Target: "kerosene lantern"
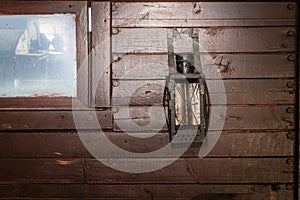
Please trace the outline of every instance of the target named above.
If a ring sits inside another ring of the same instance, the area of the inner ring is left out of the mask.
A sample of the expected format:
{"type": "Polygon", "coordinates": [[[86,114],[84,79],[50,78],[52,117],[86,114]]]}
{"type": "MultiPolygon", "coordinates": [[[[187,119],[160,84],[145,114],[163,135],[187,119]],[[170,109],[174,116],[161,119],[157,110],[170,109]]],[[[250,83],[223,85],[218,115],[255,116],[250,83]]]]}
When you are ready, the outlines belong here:
{"type": "Polygon", "coordinates": [[[205,78],[201,71],[199,50],[198,33],[195,29],[190,29],[189,35],[191,36],[193,43],[193,52],[180,54],[174,53],[174,47],[172,43],[174,35],[172,33],[168,35],[169,65],[169,76],[167,77],[165,98],[168,105],[168,123],[171,142],[180,143],[202,142],[206,135],[208,122],[208,103],[207,105],[208,97],[207,88],[205,82],[205,78]]]}

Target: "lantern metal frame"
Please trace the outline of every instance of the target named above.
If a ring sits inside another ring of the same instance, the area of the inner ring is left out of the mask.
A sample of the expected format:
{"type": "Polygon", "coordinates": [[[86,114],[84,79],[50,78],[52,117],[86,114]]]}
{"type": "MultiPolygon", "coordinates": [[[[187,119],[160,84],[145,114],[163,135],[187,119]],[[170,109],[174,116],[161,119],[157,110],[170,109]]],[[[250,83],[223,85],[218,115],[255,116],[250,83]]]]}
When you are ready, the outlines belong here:
{"type": "Polygon", "coordinates": [[[166,80],[166,85],[164,97],[164,107],[168,109],[167,120],[170,138],[170,141],[174,143],[180,143],[203,142],[208,130],[209,116],[210,109],[209,108],[209,96],[204,74],[202,73],[200,61],[198,37],[199,38],[198,30],[190,28],[187,32],[193,40],[193,52],[182,54],[175,54],[174,52],[173,39],[175,34],[173,29],[168,29],[168,51],[169,71],[169,75],[166,80]],[[180,98],[182,101],[184,113],[179,124],[176,124],[176,119],[178,121],[178,116],[176,116],[176,111],[175,102],[180,94],[179,100],[180,98]],[[199,109],[197,113],[200,116],[194,116],[197,114],[193,110],[191,101],[195,94],[198,98],[199,109]],[[186,87],[184,94],[180,93],[180,89],[177,88],[180,84],[184,87],[186,87]],[[191,118],[198,119],[196,124],[191,122],[191,118]],[[192,89],[192,94],[186,94],[188,93],[190,85],[192,89]],[[181,124],[183,120],[186,124],[181,124]],[[180,130],[180,134],[176,133],[180,130]]]}

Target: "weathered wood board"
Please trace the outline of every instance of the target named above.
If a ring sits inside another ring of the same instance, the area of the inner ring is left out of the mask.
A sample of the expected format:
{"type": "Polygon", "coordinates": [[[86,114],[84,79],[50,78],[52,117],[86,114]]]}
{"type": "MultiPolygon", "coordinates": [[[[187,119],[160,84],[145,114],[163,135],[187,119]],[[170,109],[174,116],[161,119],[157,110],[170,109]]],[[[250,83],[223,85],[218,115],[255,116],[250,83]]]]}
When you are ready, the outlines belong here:
{"type": "Polygon", "coordinates": [[[190,27],[213,26],[278,26],[295,25],[296,7],[294,2],[276,2],[271,3],[265,2],[259,2],[255,3],[247,2],[159,2],[155,3],[151,2],[133,2],[129,3],[117,2],[113,6],[113,10],[112,14],[113,20],[113,26],[124,27],[190,27]]]}
{"type": "MultiPolygon", "coordinates": [[[[215,28],[199,28],[199,48],[200,52],[211,53],[231,53],[270,52],[291,52],[295,51],[295,27],[271,27],[231,28],[217,27],[215,28]]],[[[113,53],[118,53],[122,54],[127,53],[165,53],[168,51],[167,46],[167,29],[163,28],[114,28],[112,33],[115,33],[112,38],[112,49],[113,53]]],[[[191,52],[192,45],[193,41],[187,38],[186,40],[179,40],[174,45],[174,53],[180,53],[191,52]]]]}
{"type": "MultiPolygon", "coordinates": [[[[77,133],[73,132],[0,132],[0,157],[3,158],[88,158],[92,157],[82,143],[77,133]]],[[[207,157],[265,157],[270,155],[275,156],[293,156],[294,149],[293,144],[294,133],[285,131],[277,132],[247,131],[243,132],[237,131],[233,132],[223,131],[216,145],[207,157]]],[[[134,133],[138,136],[142,136],[145,138],[139,138],[127,135],[126,133],[120,132],[106,132],[105,135],[116,145],[123,149],[133,152],[145,153],[153,151],[163,147],[169,143],[169,134],[166,132],[157,133],[155,136],[151,136],[155,133],[144,133],[140,132],[134,133]]],[[[199,147],[192,147],[182,156],[187,157],[198,157],[199,151],[199,147]]],[[[213,132],[209,132],[209,134],[218,134],[213,132]]],[[[158,157],[164,157],[164,155],[158,155],[158,157]]],[[[115,157],[119,157],[119,155],[114,155],[115,157]]]]}
{"type": "MultiPolygon", "coordinates": [[[[154,172],[139,174],[126,173],[114,170],[105,166],[99,161],[92,159],[88,159],[84,160],[80,159],[0,159],[0,166],[2,173],[0,175],[0,182],[5,183],[84,183],[84,179],[88,183],[172,183],[257,183],[280,182],[289,183],[293,181],[293,165],[288,165],[285,158],[230,158],[206,158],[204,159],[179,159],[169,166],[154,172]],[[236,172],[233,175],[232,171],[236,172]]],[[[122,159],[118,160],[112,159],[108,159],[112,166],[117,162],[142,162],[146,165],[155,162],[168,162],[168,159],[152,159],[122,159]]]]}
{"type": "MultiPolygon", "coordinates": [[[[202,159],[180,159],[168,166],[164,168],[154,172],[139,174],[125,173],[111,169],[96,160],[85,160],[86,169],[86,181],[90,183],[103,183],[107,182],[116,183],[192,183],[257,183],[280,182],[284,182],[286,183],[293,182],[293,165],[288,165],[286,162],[286,158],[229,158],[206,158],[202,159]]],[[[171,161],[166,159],[108,159],[107,165],[113,166],[122,163],[142,163],[145,165],[150,165],[154,163],[162,163],[171,161]]]]}
{"type": "MultiPolygon", "coordinates": [[[[202,70],[207,79],[213,79],[256,78],[291,78],[295,77],[294,70],[295,72],[295,60],[296,58],[294,54],[220,54],[215,53],[211,54],[200,54],[200,57],[202,66],[202,70]]],[[[113,56],[117,59],[112,63],[113,78],[116,79],[165,79],[165,77],[169,75],[168,56],[164,55],[151,54],[143,55],[136,54],[132,55],[117,54],[113,56]]]]}
{"type": "MultiPolygon", "coordinates": [[[[128,151],[142,153],[154,151],[166,145],[169,140],[162,103],[165,78],[169,75],[168,64],[167,32],[169,27],[177,31],[177,38],[174,39],[175,53],[191,52],[192,40],[180,33],[181,29],[189,27],[199,28],[200,54],[202,69],[210,86],[211,102],[211,121],[225,121],[224,129],[212,126],[208,134],[216,136],[221,133],[219,140],[205,159],[198,159],[199,146],[193,146],[179,159],[171,165],[154,172],[139,174],[124,173],[110,168],[94,159],[82,143],[76,130],[73,112],[91,112],[88,107],[72,109],[71,99],[54,98],[39,102],[32,98],[2,99],[0,109],[0,198],[7,199],[107,199],[132,200],[145,199],[168,200],[255,200],[259,199],[280,200],[292,200],[293,196],[295,168],[294,155],[296,127],[295,121],[296,55],[296,2],[117,2],[90,2],[92,9],[92,32],[88,38],[87,25],[88,2],[72,1],[55,2],[49,1],[32,2],[28,1],[4,1],[0,7],[0,14],[45,14],[73,12],[77,14],[77,30],[78,64],[83,70],[83,76],[78,77],[78,98],[93,107],[109,107],[96,110],[102,128],[106,129],[106,135],[114,144],[128,151]],[[218,97],[224,95],[218,84],[222,78],[225,87],[227,102],[218,97]],[[88,55],[87,49],[88,41],[91,58],[88,63],[84,62],[88,55]],[[126,135],[126,131],[131,132],[132,136],[126,135]],[[157,135],[150,137],[157,130],[157,135]]],[[[116,154],[103,159],[109,166],[117,166],[119,161],[126,164],[138,164],[143,161],[146,165],[168,162],[173,156],[158,155],[151,158],[125,158],[116,154]]],[[[88,129],[99,128],[87,118],[85,124],[88,129]]]]}
{"type": "Polygon", "coordinates": [[[292,191],[286,189],[286,184],[266,185],[220,185],[183,184],[160,184],[154,185],[148,184],[130,184],[132,185],[124,184],[103,184],[99,185],[89,184],[50,184],[46,185],[38,184],[0,184],[0,193],[2,194],[2,198],[8,198],[12,196],[18,198],[62,198],[91,199],[89,198],[97,199],[116,198],[121,200],[144,199],[153,198],[158,199],[169,200],[174,199],[179,200],[190,200],[193,198],[198,196],[198,200],[206,200],[209,198],[220,198],[227,200],[234,198],[241,200],[248,200],[267,199],[272,197],[284,200],[288,200],[292,199],[292,191]]]}
{"type": "MultiPolygon", "coordinates": [[[[84,117],[82,120],[82,125],[88,129],[98,129],[97,125],[92,119],[93,111],[50,111],[0,111],[0,129],[1,131],[32,130],[76,130],[76,126],[73,114],[84,117]]],[[[99,121],[101,122],[101,127],[104,129],[112,129],[112,113],[109,111],[95,111],[99,121]]]]}
{"type": "Polygon", "coordinates": [[[91,6],[92,10],[91,26],[92,28],[92,41],[91,60],[92,74],[91,72],[92,80],[91,79],[92,87],[92,101],[91,103],[93,107],[105,107],[110,106],[110,88],[111,66],[110,68],[111,60],[111,55],[110,24],[111,21],[110,16],[110,2],[93,2],[91,6]]]}
{"type": "MultiPolygon", "coordinates": [[[[221,106],[212,106],[211,109],[210,123],[209,130],[220,130],[219,123],[224,122],[223,130],[274,130],[276,129],[281,130],[294,129],[294,110],[293,106],[231,106],[227,107],[221,106]]],[[[116,105],[117,111],[113,114],[114,120],[114,130],[133,131],[135,132],[148,130],[166,130],[165,118],[164,113],[164,108],[161,106],[137,106],[117,107],[116,105]],[[151,124],[151,129],[149,127],[151,124]]]]}
{"type": "MultiPolygon", "coordinates": [[[[264,104],[268,105],[273,104],[295,104],[295,83],[293,80],[271,79],[245,79],[239,80],[225,80],[221,81],[213,80],[207,80],[206,83],[207,84],[210,97],[210,103],[214,105],[247,104],[264,104]]],[[[153,105],[163,105],[164,93],[166,82],[165,80],[118,80],[118,87],[113,87],[112,102],[114,106],[123,106],[130,105],[134,106],[153,105]]]]}
{"type": "Polygon", "coordinates": [[[83,166],[83,160],[77,159],[48,159],[44,158],[42,159],[0,159],[0,170],[1,168],[0,181],[2,183],[72,183],[83,183],[83,175],[84,171],[83,166]]]}

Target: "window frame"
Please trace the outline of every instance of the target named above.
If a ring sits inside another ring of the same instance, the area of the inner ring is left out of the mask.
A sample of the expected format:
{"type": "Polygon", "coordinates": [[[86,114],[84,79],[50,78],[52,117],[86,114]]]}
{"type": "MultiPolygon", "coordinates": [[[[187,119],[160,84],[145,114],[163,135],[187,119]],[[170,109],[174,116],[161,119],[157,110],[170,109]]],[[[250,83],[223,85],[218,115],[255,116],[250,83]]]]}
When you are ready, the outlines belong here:
{"type": "MultiPolygon", "coordinates": [[[[33,130],[37,131],[44,130],[75,130],[76,126],[73,116],[74,112],[82,112],[86,114],[91,114],[95,112],[102,129],[107,129],[111,130],[113,127],[113,119],[110,102],[110,87],[111,66],[105,71],[105,78],[101,79],[97,87],[102,86],[93,92],[93,74],[98,71],[103,71],[102,65],[92,67],[92,56],[96,59],[102,59],[92,54],[92,38],[89,32],[88,27],[89,22],[88,15],[89,6],[87,1],[30,1],[22,1],[12,0],[10,1],[1,1],[0,8],[0,15],[24,15],[63,14],[68,13],[76,15],[76,49],[77,71],[77,97],[49,97],[45,96],[37,97],[0,97],[0,131],[33,130]],[[93,100],[92,95],[96,96],[95,92],[97,92],[98,100],[93,100]]],[[[87,128],[93,130],[98,128],[90,119],[86,119],[85,123],[87,128]]],[[[105,36],[98,30],[98,38],[106,39],[108,33],[110,33],[110,21],[105,24],[109,29],[105,36]]],[[[105,46],[105,52],[110,63],[110,41],[109,46],[105,46]]],[[[110,17],[110,2],[106,2],[105,5],[109,4],[109,9],[106,15],[110,17]]],[[[99,60],[93,64],[102,63],[99,60]]],[[[94,54],[100,53],[97,50],[94,54]]]]}
{"type": "Polygon", "coordinates": [[[32,97],[0,97],[0,110],[16,110],[20,109],[24,110],[43,109],[52,110],[56,109],[68,110],[72,109],[72,99],[80,102],[88,108],[89,102],[89,83],[88,70],[88,62],[86,61],[88,57],[88,19],[87,17],[88,13],[87,8],[88,10],[87,2],[83,1],[59,1],[59,7],[58,2],[52,1],[2,1],[0,7],[0,11],[1,15],[36,15],[59,14],[63,14],[68,13],[76,15],[76,57],[77,63],[76,70],[79,71],[84,72],[77,75],[77,97],[67,97],[63,96],[53,97],[42,96],[32,97]]]}

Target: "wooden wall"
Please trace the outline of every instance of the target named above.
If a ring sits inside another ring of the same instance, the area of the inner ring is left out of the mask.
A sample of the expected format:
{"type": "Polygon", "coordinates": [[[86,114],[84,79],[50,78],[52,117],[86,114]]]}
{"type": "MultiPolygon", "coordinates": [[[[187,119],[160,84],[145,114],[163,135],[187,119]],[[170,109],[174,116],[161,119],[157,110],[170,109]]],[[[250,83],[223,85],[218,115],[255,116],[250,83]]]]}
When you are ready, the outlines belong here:
{"type": "MultiPolygon", "coordinates": [[[[8,109],[1,107],[0,116],[0,199],[130,199],[223,200],[289,200],[294,199],[294,192],[298,187],[294,185],[295,145],[295,126],[296,64],[296,3],[290,2],[265,3],[261,2],[135,2],[92,2],[92,49],[112,35],[111,42],[107,43],[97,52],[93,52],[92,69],[92,79],[103,71],[95,66],[106,65],[112,57],[111,71],[107,70],[107,81],[111,75],[111,100],[105,92],[102,99],[99,94],[91,105],[97,107],[103,105],[109,108],[97,110],[101,122],[105,124],[106,134],[118,146],[134,152],[146,152],[156,150],[167,144],[169,139],[166,127],[160,130],[159,123],[151,114],[151,107],[162,107],[162,100],[165,78],[168,74],[167,35],[168,29],[198,28],[203,69],[211,89],[211,110],[227,107],[226,117],[216,113],[213,119],[225,119],[225,124],[222,130],[222,134],[213,150],[203,159],[198,158],[199,147],[193,146],[179,159],[168,167],[152,172],[140,174],[132,174],[118,171],[107,167],[92,157],[82,144],[75,129],[71,110],[65,109],[50,110],[46,108],[40,109],[8,109]],[[223,94],[215,83],[223,79],[228,102],[221,101],[218,97],[223,94]],[[154,132],[159,132],[156,136],[146,139],[136,139],[126,135],[124,131],[147,136],[154,132]],[[130,124],[132,119],[140,128],[133,128],[130,124]],[[150,133],[144,126],[152,124],[150,133]],[[105,112],[113,105],[113,113],[105,112]]],[[[147,162],[163,162],[169,158],[159,156],[147,160],[147,162]]],[[[103,86],[91,85],[97,90],[101,94],[103,86]]],[[[111,163],[120,158],[117,156],[108,158],[111,163]]]]}

